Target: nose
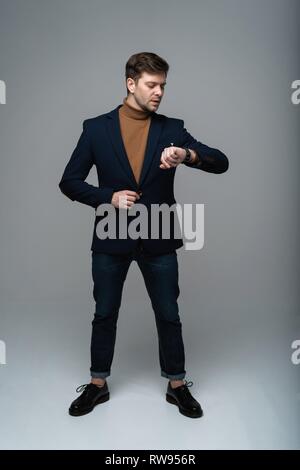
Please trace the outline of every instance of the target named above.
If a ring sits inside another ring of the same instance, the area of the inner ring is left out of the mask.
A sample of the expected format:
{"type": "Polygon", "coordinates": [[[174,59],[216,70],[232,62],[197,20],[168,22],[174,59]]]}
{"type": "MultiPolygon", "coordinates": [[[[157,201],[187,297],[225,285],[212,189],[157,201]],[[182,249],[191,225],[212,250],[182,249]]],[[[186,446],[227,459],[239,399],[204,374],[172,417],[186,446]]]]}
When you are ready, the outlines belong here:
{"type": "Polygon", "coordinates": [[[163,90],[162,89],[158,87],[155,91],[155,96],[161,98],[163,94],[163,90]]]}

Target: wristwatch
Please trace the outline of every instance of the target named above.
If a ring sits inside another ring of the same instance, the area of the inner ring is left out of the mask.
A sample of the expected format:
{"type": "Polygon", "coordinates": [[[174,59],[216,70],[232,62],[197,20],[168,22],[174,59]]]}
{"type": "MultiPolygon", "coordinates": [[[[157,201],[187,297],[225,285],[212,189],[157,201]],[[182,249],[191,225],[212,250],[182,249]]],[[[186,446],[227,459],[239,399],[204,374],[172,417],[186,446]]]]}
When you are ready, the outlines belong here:
{"type": "Polygon", "coordinates": [[[186,152],[186,156],[184,160],[183,159],[183,163],[190,163],[192,159],[192,157],[191,153],[189,149],[184,147],[184,149],[186,152]]]}

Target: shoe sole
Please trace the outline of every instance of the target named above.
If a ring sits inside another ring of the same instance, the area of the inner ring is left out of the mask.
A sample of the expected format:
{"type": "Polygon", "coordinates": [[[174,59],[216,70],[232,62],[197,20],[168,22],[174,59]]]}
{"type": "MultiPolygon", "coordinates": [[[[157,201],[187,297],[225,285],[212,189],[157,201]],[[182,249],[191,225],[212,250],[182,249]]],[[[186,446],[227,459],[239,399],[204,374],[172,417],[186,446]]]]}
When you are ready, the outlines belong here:
{"type": "Polygon", "coordinates": [[[203,410],[201,414],[194,414],[191,412],[186,411],[181,408],[175,398],[168,394],[166,394],[166,401],[177,406],[179,410],[179,412],[185,416],[193,418],[199,418],[203,416],[203,410]]]}
{"type": "Polygon", "coordinates": [[[69,409],[69,414],[72,416],[82,416],[87,414],[91,412],[97,405],[105,402],[109,400],[110,396],[110,394],[109,393],[100,397],[90,409],[81,412],[77,412],[71,411],[69,409]]]}

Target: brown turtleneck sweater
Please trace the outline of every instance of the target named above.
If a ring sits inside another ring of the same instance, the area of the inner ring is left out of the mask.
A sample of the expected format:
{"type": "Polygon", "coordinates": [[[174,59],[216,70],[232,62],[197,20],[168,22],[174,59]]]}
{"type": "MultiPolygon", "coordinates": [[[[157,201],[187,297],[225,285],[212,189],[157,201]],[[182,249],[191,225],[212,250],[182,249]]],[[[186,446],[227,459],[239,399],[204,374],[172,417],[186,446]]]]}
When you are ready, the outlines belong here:
{"type": "Polygon", "coordinates": [[[149,129],[151,122],[151,112],[136,109],[127,103],[127,99],[126,96],[123,100],[123,104],[119,109],[119,116],[121,133],[127,155],[137,183],[139,183],[142,168],[144,159],[149,129]]]}

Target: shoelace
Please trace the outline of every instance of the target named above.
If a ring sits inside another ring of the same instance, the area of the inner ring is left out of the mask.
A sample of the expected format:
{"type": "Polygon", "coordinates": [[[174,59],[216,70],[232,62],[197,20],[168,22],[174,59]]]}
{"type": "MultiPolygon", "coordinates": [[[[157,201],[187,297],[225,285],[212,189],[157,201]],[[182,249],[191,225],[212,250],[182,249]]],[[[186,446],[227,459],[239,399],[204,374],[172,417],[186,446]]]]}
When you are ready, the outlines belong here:
{"type": "Polygon", "coordinates": [[[190,397],[190,393],[188,389],[185,387],[190,387],[194,384],[193,383],[192,381],[188,381],[184,380],[185,383],[184,384],[180,386],[175,388],[175,390],[178,389],[184,396],[189,397],[190,397]]]}
{"type": "Polygon", "coordinates": [[[86,390],[89,385],[91,385],[91,383],[87,384],[80,385],[80,386],[76,388],[76,392],[79,393],[83,391],[87,391],[86,390]]]}
{"type": "Polygon", "coordinates": [[[185,379],[184,382],[185,380],[185,384],[187,387],[191,387],[193,384],[193,382],[191,381],[187,382],[185,379]]]}
{"type": "Polygon", "coordinates": [[[89,384],[83,384],[76,388],[76,392],[79,393],[86,389],[89,384]]]}
{"type": "Polygon", "coordinates": [[[193,384],[193,382],[192,381],[188,381],[184,379],[183,382],[184,380],[184,384],[178,387],[175,388],[181,388],[185,386],[187,387],[191,387],[193,384]]]}

